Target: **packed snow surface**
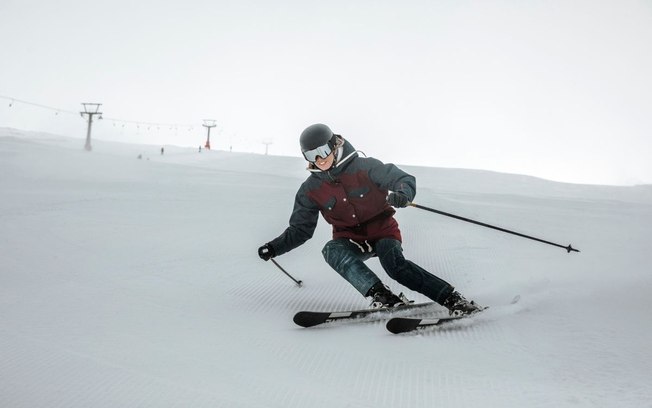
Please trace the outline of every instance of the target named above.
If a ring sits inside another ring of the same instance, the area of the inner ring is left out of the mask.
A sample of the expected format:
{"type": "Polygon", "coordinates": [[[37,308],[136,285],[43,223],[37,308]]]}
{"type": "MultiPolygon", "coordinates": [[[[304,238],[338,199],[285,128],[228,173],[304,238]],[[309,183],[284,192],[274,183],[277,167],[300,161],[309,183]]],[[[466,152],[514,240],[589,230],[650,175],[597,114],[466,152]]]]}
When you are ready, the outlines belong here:
{"type": "MultiPolygon", "coordinates": [[[[320,251],[331,231],[322,219],[312,241],[276,260],[305,285],[300,288],[271,263],[258,259],[257,248],[285,230],[297,188],[307,175],[302,159],[168,147],[161,156],[160,147],[94,142],[92,152],[83,151],[83,140],[0,128],[0,407],[375,407],[652,407],[652,271],[652,186],[617,187],[564,184],[524,176],[456,169],[403,167],[418,177],[417,203],[578,248],[579,254],[412,208],[398,210],[406,257],[454,284],[463,294],[491,308],[472,322],[405,335],[390,335],[382,321],[333,324],[311,329],[298,328],[291,320],[296,311],[365,308],[367,302],[323,261],[320,251]],[[516,294],[522,297],[516,305],[508,304],[516,294]]],[[[374,258],[369,264],[395,292],[406,290],[386,276],[374,258]]],[[[423,315],[435,316],[444,312],[437,306],[423,315]]],[[[419,294],[406,291],[415,301],[428,300],[419,294]]]]}

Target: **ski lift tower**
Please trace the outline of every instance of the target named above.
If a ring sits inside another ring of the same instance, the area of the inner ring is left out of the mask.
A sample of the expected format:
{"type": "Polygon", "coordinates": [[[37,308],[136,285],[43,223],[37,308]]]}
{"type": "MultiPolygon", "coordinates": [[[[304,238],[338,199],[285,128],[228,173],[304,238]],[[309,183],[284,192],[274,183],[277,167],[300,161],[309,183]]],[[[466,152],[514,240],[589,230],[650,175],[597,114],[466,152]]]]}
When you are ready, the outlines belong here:
{"type": "Polygon", "coordinates": [[[204,119],[203,122],[205,123],[201,126],[203,126],[207,128],[207,138],[205,146],[205,148],[210,150],[211,149],[210,144],[210,132],[211,128],[216,127],[216,120],[212,120],[204,119]]]}
{"type": "Polygon", "coordinates": [[[84,111],[79,113],[83,118],[87,118],[88,124],[86,141],[85,146],[85,150],[90,151],[92,150],[91,143],[91,131],[93,120],[93,116],[100,115],[98,119],[102,119],[102,112],[98,112],[101,105],[100,103],[82,103],[84,111]]]}
{"type": "Polygon", "coordinates": [[[261,143],[265,145],[265,155],[268,155],[269,145],[273,144],[273,140],[271,139],[264,139],[261,143]]]}

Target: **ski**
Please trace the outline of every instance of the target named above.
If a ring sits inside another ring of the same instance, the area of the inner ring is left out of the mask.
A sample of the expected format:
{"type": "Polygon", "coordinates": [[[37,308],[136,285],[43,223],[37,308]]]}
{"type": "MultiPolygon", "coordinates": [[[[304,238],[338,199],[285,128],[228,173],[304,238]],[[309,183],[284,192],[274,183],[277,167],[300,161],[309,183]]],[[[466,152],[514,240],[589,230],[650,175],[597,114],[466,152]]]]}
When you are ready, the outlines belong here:
{"type": "MultiPolygon", "coordinates": [[[[437,326],[441,326],[457,320],[473,318],[488,308],[488,306],[477,312],[469,314],[463,315],[444,316],[435,318],[422,318],[400,317],[396,317],[389,320],[386,325],[387,330],[394,334],[406,333],[428,327],[437,326]]],[[[509,304],[516,304],[520,299],[520,295],[516,295],[509,304]]]]}
{"type": "Polygon", "coordinates": [[[394,334],[397,334],[409,332],[419,329],[432,326],[439,326],[453,321],[472,317],[482,312],[480,311],[472,314],[455,316],[445,316],[437,318],[413,318],[407,317],[403,318],[399,317],[393,318],[388,321],[386,325],[387,330],[394,334]]]}
{"type": "MultiPolygon", "coordinates": [[[[373,320],[381,319],[387,315],[393,313],[421,308],[425,308],[438,304],[434,302],[427,302],[423,303],[412,303],[389,308],[384,308],[364,309],[344,311],[326,311],[322,312],[314,311],[301,311],[295,314],[293,319],[294,323],[302,327],[311,327],[331,322],[340,321],[361,319],[367,317],[376,317],[373,320]]],[[[363,321],[370,321],[368,318],[363,321]]]]}

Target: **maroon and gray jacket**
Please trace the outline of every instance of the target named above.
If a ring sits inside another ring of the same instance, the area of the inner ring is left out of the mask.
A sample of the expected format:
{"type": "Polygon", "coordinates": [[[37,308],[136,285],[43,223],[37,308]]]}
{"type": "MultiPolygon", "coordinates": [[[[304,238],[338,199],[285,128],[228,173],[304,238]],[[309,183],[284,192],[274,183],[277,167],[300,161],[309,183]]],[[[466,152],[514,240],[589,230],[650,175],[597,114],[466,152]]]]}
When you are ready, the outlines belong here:
{"type": "Polygon", "coordinates": [[[361,243],[365,241],[374,242],[382,238],[393,238],[401,241],[401,236],[398,224],[393,216],[396,211],[385,201],[389,191],[403,193],[411,202],[416,194],[416,179],[392,164],[385,164],[374,158],[361,157],[348,141],[344,140],[344,144],[339,148],[336,165],[328,171],[309,169],[312,173],[301,186],[296,194],[294,208],[289,221],[289,227],[278,237],[270,242],[276,256],[283,254],[301,245],[313,236],[320,213],[333,228],[333,239],[346,238],[361,243]]]}

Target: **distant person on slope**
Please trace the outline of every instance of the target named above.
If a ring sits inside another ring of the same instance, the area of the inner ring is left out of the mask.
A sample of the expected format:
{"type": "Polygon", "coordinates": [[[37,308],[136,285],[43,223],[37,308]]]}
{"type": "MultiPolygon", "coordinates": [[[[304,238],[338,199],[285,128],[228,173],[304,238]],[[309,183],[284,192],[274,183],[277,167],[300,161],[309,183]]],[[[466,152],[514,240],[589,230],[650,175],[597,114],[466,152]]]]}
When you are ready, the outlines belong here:
{"type": "Polygon", "coordinates": [[[360,157],[351,144],[339,135],[334,134],[327,125],[315,124],[305,129],[300,136],[300,146],[311,173],[298,190],[288,228],[278,237],[258,249],[259,256],[265,261],[295,249],[313,236],[320,213],[333,228],[333,239],[324,246],[322,253],[327,263],[363,295],[371,299],[371,307],[393,307],[405,303],[405,299],[394,294],[364,262],[374,256],[378,257],[383,268],[390,277],[411,290],[421,293],[450,310],[450,314],[468,314],[482,309],[473,302],[469,302],[448,283],[432,274],[405,258],[402,253],[401,235],[393,207],[405,208],[416,194],[416,179],[392,164],[385,164],[374,158],[360,157]]]}

